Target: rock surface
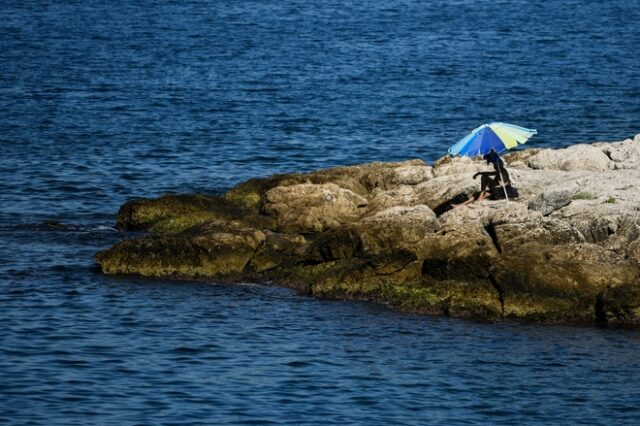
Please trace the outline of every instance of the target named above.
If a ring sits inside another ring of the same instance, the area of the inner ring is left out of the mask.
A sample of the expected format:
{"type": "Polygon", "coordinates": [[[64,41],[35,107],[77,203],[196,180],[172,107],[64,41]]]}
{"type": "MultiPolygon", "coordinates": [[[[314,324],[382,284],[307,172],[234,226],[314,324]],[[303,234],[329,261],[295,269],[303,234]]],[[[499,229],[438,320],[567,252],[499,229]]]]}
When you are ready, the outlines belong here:
{"type": "Polygon", "coordinates": [[[236,186],[223,197],[196,195],[167,195],[157,199],[131,201],[122,206],[117,219],[120,229],[151,231],[145,236],[124,241],[95,255],[103,273],[233,281],[250,280],[291,286],[317,298],[373,300],[407,311],[491,320],[511,319],[522,321],[581,323],[634,327],[640,326],[640,195],[636,189],[640,179],[640,135],[620,142],[572,146],[565,149],[527,149],[503,155],[520,197],[512,200],[484,201],[453,209],[450,203],[462,201],[479,189],[479,181],[472,178],[475,173],[491,169],[477,159],[444,157],[431,166],[419,160],[340,167],[303,174],[289,174],[251,180],[236,186]]]}

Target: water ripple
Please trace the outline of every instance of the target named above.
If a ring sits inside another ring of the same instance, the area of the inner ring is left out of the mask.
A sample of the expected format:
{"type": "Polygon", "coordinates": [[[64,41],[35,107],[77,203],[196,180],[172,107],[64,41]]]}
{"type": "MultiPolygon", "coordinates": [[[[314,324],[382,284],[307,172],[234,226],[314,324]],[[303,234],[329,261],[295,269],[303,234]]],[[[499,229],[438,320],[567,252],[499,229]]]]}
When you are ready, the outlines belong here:
{"type": "Polygon", "coordinates": [[[619,140],[639,132],[640,81],[637,77],[640,10],[634,1],[584,2],[496,1],[375,1],[325,2],[236,0],[204,1],[3,2],[0,29],[0,146],[0,323],[0,424],[280,424],[284,425],[349,424],[636,424],[639,413],[639,332],[508,324],[487,324],[402,314],[374,304],[317,301],[284,289],[250,284],[236,286],[107,277],[95,272],[92,255],[131,235],[113,229],[115,211],[128,199],[183,192],[218,194],[248,178],[355,163],[420,158],[431,162],[445,153],[449,145],[482,122],[497,119],[539,128],[531,146],[554,147],[596,140],[619,140]]]}

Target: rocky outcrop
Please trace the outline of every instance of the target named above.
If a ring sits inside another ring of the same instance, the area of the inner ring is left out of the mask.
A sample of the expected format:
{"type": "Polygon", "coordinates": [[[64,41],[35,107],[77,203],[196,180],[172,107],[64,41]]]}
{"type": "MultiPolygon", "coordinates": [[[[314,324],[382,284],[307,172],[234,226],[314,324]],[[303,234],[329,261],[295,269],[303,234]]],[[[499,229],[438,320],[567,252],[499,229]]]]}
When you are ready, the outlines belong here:
{"type": "Polygon", "coordinates": [[[569,183],[547,189],[533,198],[528,204],[529,210],[537,211],[546,216],[555,211],[570,204],[576,194],[580,191],[580,187],[575,183],[569,183]]]}
{"type": "Polygon", "coordinates": [[[148,276],[170,276],[182,278],[194,278],[218,276],[223,277],[242,273],[254,256],[257,248],[264,244],[266,238],[264,232],[239,225],[231,225],[223,227],[213,222],[193,227],[182,233],[148,237],[124,241],[116,245],[109,251],[98,254],[97,258],[105,273],[132,273],[148,276]]]}
{"type": "Polygon", "coordinates": [[[264,195],[262,210],[266,215],[274,217],[277,231],[293,233],[302,233],[319,232],[353,222],[361,215],[368,202],[366,198],[358,195],[350,190],[342,188],[332,183],[325,184],[300,184],[285,186],[278,186],[268,191],[264,195]]]}
{"type": "Polygon", "coordinates": [[[640,180],[640,135],[620,142],[579,145],[563,149],[524,149],[503,156],[520,194],[517,199],[479,202],[453,209],[451,203],[462,201],[479,189],[479,182],[471,177],[477,172],[491,169],[477,159],[444,157],[431,166],[419,160],[340,167],[310,173],[278,175],[241,183],[221,197],[198,195],[168,195],[156,199],[128,201],[119,211],[118,226],[123,229],[149,231],[145,236],[126,240],[95,256],[104,273],[233,281],[248,280],[289,285],[317,298],[375,300],[406,311],[483,319],[602,324],[640,327],[640,194],[636,189],[640,180]]]}
{"type": "Polygon", "coordinates": [[[550,169],[567,171],[574,170],[601,171],[608,170],[612,166],[611,161],[604,151],[597,147],[589,145],[576,145],[562,150],[558,150],[546,149],[539,152],[528,159],[528,166],[534,169],[550,169]]]}

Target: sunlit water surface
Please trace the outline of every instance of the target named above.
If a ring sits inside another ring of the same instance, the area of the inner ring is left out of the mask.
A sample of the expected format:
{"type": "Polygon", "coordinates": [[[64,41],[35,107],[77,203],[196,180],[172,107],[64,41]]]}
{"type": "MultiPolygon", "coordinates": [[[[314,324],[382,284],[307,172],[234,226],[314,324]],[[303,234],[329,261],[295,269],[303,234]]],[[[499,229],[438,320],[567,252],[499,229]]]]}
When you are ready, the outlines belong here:
{"type": "Polygon", "coordinates": [[[13,424],[497,424],[634,424],[640,416],[640,333],[633,331],[508,324],[483,324],[446,318],[411,316],[371,304],[317,301],[283,289],[250,284],[238,286],[103,277],[93,269],[92,255],[128,236],[113,228],[117,207],[130,198],[176,192],[218,193],[250,177],[354,163],[420,158],[432,162],[465,133],[486,121],[501,120],[539,129],[531,146],[554,147],[597,140],[620,140],[640,132],[640,3],[636,1],[467,1],[370,0],[314,2],[275,0],[57,2],[4,0],[0,6],[0,326],[0,423],[13,424]]]}

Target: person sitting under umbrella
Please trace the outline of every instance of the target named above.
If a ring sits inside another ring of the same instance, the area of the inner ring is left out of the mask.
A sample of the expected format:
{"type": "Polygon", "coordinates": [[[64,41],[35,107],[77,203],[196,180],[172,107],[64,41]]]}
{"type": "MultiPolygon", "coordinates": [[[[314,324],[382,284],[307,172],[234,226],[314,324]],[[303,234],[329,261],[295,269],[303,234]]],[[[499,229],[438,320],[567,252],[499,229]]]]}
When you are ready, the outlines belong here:
{"type": "Polygon", "coordinates": [[[509,175],[504,166],[503,162],[495,151],[491,150],[489,153],[484,155],[483,158],[488,164],[492,164],[495,171],[489,172],[479,172],[473,175],[474,180],[478,175],[481,176],[481,184],[480,191],[475,193],[465,201],[459,204],[451,204],[454,208],[470,204],[476,201],[481,201],[488,198],[493,200],[504,199],[508,192],[512,197],[517,195],[512,187],[509,175]]]}

